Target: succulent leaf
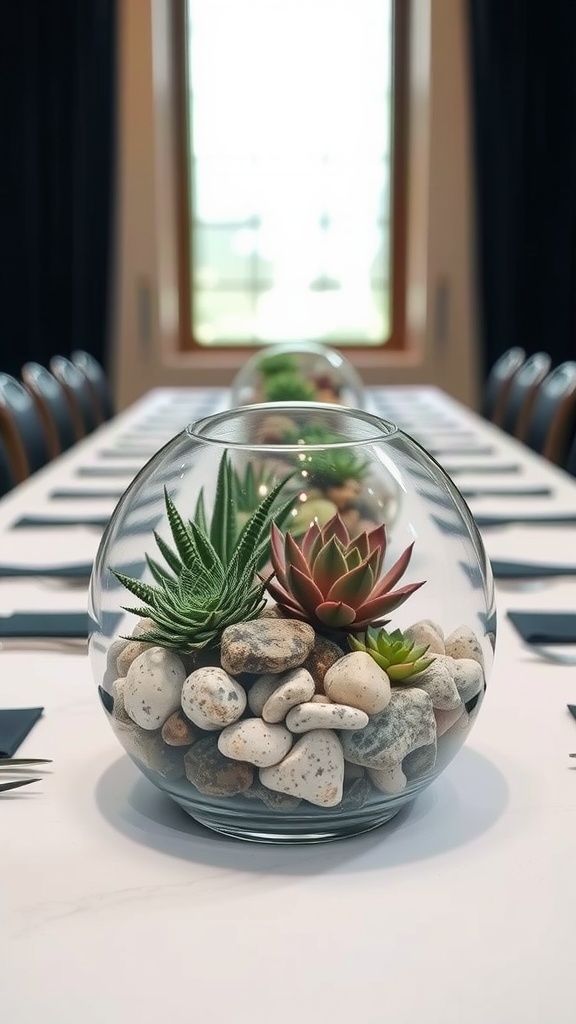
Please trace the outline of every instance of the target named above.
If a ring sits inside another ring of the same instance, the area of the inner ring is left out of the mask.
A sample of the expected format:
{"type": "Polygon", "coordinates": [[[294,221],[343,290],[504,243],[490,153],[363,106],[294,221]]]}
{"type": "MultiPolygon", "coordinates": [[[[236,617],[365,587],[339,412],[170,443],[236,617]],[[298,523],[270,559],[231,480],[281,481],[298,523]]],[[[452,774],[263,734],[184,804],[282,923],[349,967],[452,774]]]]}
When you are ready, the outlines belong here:
{"type": "MultiPolygon", "coordinates": [[[[322,528],[312,522],[298,549],[290,530],[283,534],[274,524],[271,529],[270,558],[277,577],[265,583],[268,591],[287,615],[308,621],[319,629],[346,629],[357,632],[377,623],[382,625],[384,616],[404,602],[422,583],[409,584],[396,590],[391,589],[409,563],[412,547],[407,549],[385,576],[378,580],[386,547],[386,531],[384,525],[351,539],[342,518],[337,513],[322,528]]],[[[400,633],[398,639],[405,643],[400,633]]]]}
{"type": "Polygon", "coordinates": [[[406,640],[399,629],[389,633],[383,628],[378,629],[368,628],[362,641],[358,637],[349,636],[349,646],[356,651],[365,651],[386,671],[392,683],[400,683],[412,678],[429,667],[434,659],[423,657],[428,649],[428,645],[415,647],[414,641],[406,640]]]}

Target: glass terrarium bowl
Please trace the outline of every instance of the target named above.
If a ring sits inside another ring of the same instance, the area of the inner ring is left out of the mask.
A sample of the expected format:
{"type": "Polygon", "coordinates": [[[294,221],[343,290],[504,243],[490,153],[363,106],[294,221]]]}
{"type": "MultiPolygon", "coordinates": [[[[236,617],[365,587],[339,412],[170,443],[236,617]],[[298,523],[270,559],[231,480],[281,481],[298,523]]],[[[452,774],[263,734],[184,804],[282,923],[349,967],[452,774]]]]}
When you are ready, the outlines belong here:
{"type": "Polygon", "coordinates": [[[238,838],[284,843],[315,842],[362,833],[385,823],[435,779],[464,742],[480,709],[493,659],[495,620],[492,579],[482,543],[465,501],[440,467],[415,441],[394,426],[364,412],[304,402],[281,408],[303,438],[320,426],[333,439],[322,444],[268,441],[264,427],[273,410],[267,405],[240,408],[198,421],[169,442],[141,471],[118,504],[100,545],[90,586],[91,660],[103,708],[121,744],[146,777],[206,827],[238,838]],[[392,532],[387,527],[391,481],[402,497],[392,532]]]}
{"type": "Polygon", "coordinates": [[[355,408],[364,408],[364,388],[360,377],[350,362],[339,352],[315,342],[296,342],[264,347],[256,352],[244,365],[233,381],[231,403],[234,407],[265,402],[310,401],[344,405],[355,408]]]}

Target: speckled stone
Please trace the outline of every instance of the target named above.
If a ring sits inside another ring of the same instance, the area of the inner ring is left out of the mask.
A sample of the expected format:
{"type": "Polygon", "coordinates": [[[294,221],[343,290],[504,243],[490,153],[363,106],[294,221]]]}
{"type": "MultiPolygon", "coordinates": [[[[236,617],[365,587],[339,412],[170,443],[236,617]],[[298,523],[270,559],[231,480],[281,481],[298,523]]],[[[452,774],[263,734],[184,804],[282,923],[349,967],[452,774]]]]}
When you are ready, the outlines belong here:
{"type": "Polygon", "coordinates": [[[186,777],[202,794],[209,796],[229,796],[243,793],[250,788],[254,780],[254,767],[244,762],[234,761],[222,755],[218,748],[218,738],[214,735],[200,739],[188,750],[184,757],[184,765],[186,777]]]}
{"type": "Polygon", "coordinates": [[[315,632],[309,624],[286,618],[260,618],[229,626],[223,631],[221,641],[221,666],[233,676],[244,671],[255,674],[280,673],[299,666],[306,660],[314,644],[315,632]]]}
{"type": "Polygon", "coordinates": [[[483,670],[478,661],[468,658],[455,659],[455,670],[454,681],[462,701],[466,702],[480,693],[484,685],[484,675],[483,670]]]}
{"type": "Polygon", "coordinates": [[[268,699],[281,683],[282,677],[276,674],[266,674],[258,678],[249,689],[247,695],[249,708],[256,717],[261,717],[263,709],[268,699]]]}
{"type": "Polygon", "coordinates": [[[171,651],[160,647],[149,647],[133,661],[129,668],[124,689],[124,704],[127,713],[135,723],[145,729],[153,730],[161,727],[169,716],[179,707],[185,674],[181,660],[171,651]]]}
{"type": "Polygon", "coordinates": [[[420,620],[403,631],[404,637],[408,640],[413,641],[417,646],[424,645],[429,646],[425,656],[433,654],[445,654],[445,645],[441,633],[435,623],[430,620],[420,620]]]}
{"type": "Polygon", "coordinates": [[[124,690],[126,682],[126,678],[120,678],[115,680],[111,687],[111,693],[113,700],[113,707],[112,716],[118,722],[124,724],[133,724],[132,720],[126,711],[124,700],[124,690]]]}
{"type": "Polygon", "coordinates": [[[476,661],[484,671],[484,658],[480,641],[472,629],[465,625],[461,625],[448,636],[445,641],[445,647],[446,653],[456,659],[470,659],[476,661]]]}
{"type": "Polygon", "coordinates": [[[437,753],[437,746],[436,741],[419,747],[409,753],[404,759],[402,763],[402,769],[407,778],[410,782],[415,781],[430,773],[435,768],[437,753]]]}
{"type": "Polygon", "coordinates": [[[328,807],[335,806],[341,802],[343,793],[344,761],[341,745],[335,733],[329,730],[316,730],[306,734],[299,740],[280,764],[260,770],[260,782],[270,789],[304,799],[315,805],[328,807]]]}
{"type": "Polygon", "coordinates": [[[157,628],[155,622],[150,618],[144,617],[140,617],[134,626],[132,632],[132,636],[135,638],[139,637],[142,633],[148,632],[157,628]]]}
{"type": "Polygon", "coordinates": [[[333,703],[327,695],[320,693],[315,693],[311,698],[311,703],[328,704],[333,703]]]}
{"type": "Polygon", "coordinates": [[[399,766],[392,769],[384,770],[368,769],[368,775],[373,785],[380,791],[388,795],[395,795],[403,792],[407,784],[407,779],[401,767],[399,766]]]}
{"type": "Polygon", "coordinates": [[[314,682],[309,672],[303,668],[297,668],[283,675],[279,685],[272,693],[266,702],[262,710],[262,718],[269,723],[275,723],[282,722],[291,708],[296,705],[310,700],[314,693],[314,682]]]}
{"type": "Polygon", "coordinates": [[[113,641],[107,651],[106,663],[106,667],[102,684],[106,690],[111,691],[111,687],[113,683],[119,676],[117,664],[118,658],[121,653],[128,645],[129,641],[120,638],[113,641]]]}
{"type": "Polygon", "coordinates": [[[386,673],[367,652],[356,651],[346,655],[330,667],[324,678],[324,690],[333,702],[348,705],[359,709],[372,716],[384,710],[390,701],[391,697],[390,681],[386,673]]]}
{"type": "Polygon", "coordinates": [[[450,710],[461,705],[461,698],[453,678],[454,666],[453,660],[442,656],[434,657],[434,659],[429,667],[411,678],[410,682],[412,686],[425,690],[431,698],[433,707],[442,710],[450,710]]]}
{"type": "Polygon", "coordinates": [[[293,738],[290,732],[282,725],[269,724],[261,718],[248,718],[228,726],[218,736],[218,748],[223,755],[234,760],[245,761],[260,768],[272,766],[280,762],[289,751],[293,743],[293,738]]]}
{"type": "Polygon", "coordinates": [[[313,648],[303,665],[310,673],[315,683],[317,693],[321,694],[325,691],[323,684],[326,673],[330,667],[343,657],[344,653],[340,647],[330,640],[320,635],[316,635],[313,648]]]}
{"type": "Polygon", "coordinates": [[[238,720],[245,710],[247,701],[246,693],[242,686],[223,669],[211,666],[207,666],[195,670],[186,679],[182,688],[181,699],[182,709],[187,718],[202,729],[209,731],[219,730],[238,720]]]}
{"type": "Polygon", "coordinates": [[[285,723],[287,728],[294,733],[304,733],[316,729],[324,729],[353,730],[362,729],[368,724],[369,718],[365,712],[350,706],[332,703],[309,702],[301,703],[289,710],[285,723]]]}
{"type": "Polygon", "coordinates": [[[435,742],[436,726],[430,697],[422,690],[415,688],[394,688],[390,703],[384,711],[371,717],[368,725],[365,729],[355,732],[344,732],[340,734],[345,756],[347,760],[378,770],[390,770],[400,765],[408,753],[418,747],[435,742]]]}
{"type": "Polygon", "coordinates": [[[184,714],[181,709],[177,709],[167,720],[162,727],[161,733],[163,741],[170,746],[178,747],[181,746],[190,746],[201,735],[198,730],[193,727],[191,722],[184,714]]]}

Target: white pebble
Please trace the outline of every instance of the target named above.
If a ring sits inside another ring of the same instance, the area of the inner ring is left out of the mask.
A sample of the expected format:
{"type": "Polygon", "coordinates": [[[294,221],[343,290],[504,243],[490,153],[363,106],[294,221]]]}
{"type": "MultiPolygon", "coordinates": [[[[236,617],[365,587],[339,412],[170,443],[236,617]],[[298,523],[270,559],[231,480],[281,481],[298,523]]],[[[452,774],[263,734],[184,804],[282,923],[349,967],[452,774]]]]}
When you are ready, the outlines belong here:
{"type": "Polygon", "coordinates": [[[314,730],[299,739],[286,757],[278,765],[260,770],[260,780],[263,785],[272,790],[304,799],[315,805],[330,807],[335,806],[341,802],[343,793],[344,763],[342,747],[336,734],[329,730],[314,730]]]}
{"type": "Polygon", "coordinates": [[[284,758],[292,746],[293,740],[291,733],[282,725],[265,723],[262,718],[249,718],[228,726],[219,734],[218,747],[222,754],[234,760],[244,761],[261,768],[268,767],[276,764],[284,758]]]}
{"type": "Polygon", "coordinates": [[[185,671],[181,661],[175,653],[162,647],[148,647],[130,664],[123,690],[124,705],[126,712],[135,723],[145,729],[152,730],[161,728],[169,716],[179,707],[185,675],[185,671]]]}
{"type": "Polygon", "coordinates": [[[329,668],[324,678],[324,688],[327,695],[336,703],[352,706],[372,715],[382,711],[386,708],[391,698],[391,688],[388,676],[368,653],[358,651],[345,655],[329,668]]]}
{"type": "Polygon", "coordinates": [[[182,691],[181,705],[185,715],[195,724],[201,728],[210,731],[218,730],[236,721],[243,713],[247,704],[246,694],[242,686],[222,669],[214,666],[205,666],[194,671],[185,680],[182,691]]]}
{"type": "Polygon", "coordinates": [[[359,709],[350,706],[332,703],[321,703],[312,701],[297,705],[290,710],[286,718],[286,726],[292,733],[302,733],[317,729],[359,730],[365,727],[368,723],[369,719],[367,714],[359,709]]]}
{"type": "Polygon", "coordinates": [[[266,722],[275,723],[282,722],[290,709],[294,706],[305,701],[309,701],[315,692],[315,684],[311,675],[306,669],[298,668],[283,675],[281,684],[273,692],[266,702],[262,710],[262,717],[266,722]]]}

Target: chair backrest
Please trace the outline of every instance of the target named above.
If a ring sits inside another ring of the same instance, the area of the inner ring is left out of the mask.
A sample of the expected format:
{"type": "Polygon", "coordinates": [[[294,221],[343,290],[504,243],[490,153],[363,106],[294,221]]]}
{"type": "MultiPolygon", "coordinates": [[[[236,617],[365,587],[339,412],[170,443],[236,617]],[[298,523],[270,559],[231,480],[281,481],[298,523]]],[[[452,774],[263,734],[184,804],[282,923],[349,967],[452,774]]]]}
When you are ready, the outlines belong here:
{"type": "Polygon", "coordinates": [[[524,442],[526,435],[538,389],[550,369],[551,360],[548,354],[541,352],[529,357],[513,378],[503,414],[502,427],[508,432],[524,442]]]}
{"type": "Polygon", "coordinates": [[[504,412],[512,383],[513,379],[525,362],[525,351],[519,347],[513,347],[506,351],[493,365],[485,384],[482,407],[482,415],[487,419],[500,426],[502,425],[504,412]]]}
{"type": "Polygon", "coordinates": [[[0,497],[6,494],[14,485],[15,481],[7,451],[2,435],[0,433],[0,497]]]}
{"type": "Polygon", "coordinates": [[[29,362],[23,366],[21,373],[23,381],[34,400],[45,431],[49,453],[52,458],[71,447],[75,443],[76,435],[68,401],[62,385],[46,368],[35,362],[29,362]]]}
{"type": "Polygon", "coordinates": [[[94,400],[99,411],[101,422],[110,419],[114,413],[111,391],[108,379],[102,366],[92,355],[82,350],[77,350],[72,353],[71,359],[74,364],[86,378],[94,400]]]}
{"type": "Polygon", "coordinates": [[[66,357],[55,355],[50,361],[50,369],[63,388],[68,401],[77,439],[81,438],[92,432],[99,424],[98,416],[95,404],[86,379],[77,367],[66,357]]]}
{"type": "Polygon", "coordinates": [[[566,361],[551,371],[538,388],[532,409],[525,439],[526,444],[560,466],[565,463],[568,450],[576,425],[576,361],[566,361]]]}
{"type": "Polygon", "coordinates": [[[14,481],[18,483],[26,479],[31,473],[40,468],[48,461],[48,450],[42,423],[32,397],[23,384],[7,373],[0,373],[0,434],[3,439],[14,481]]]}

